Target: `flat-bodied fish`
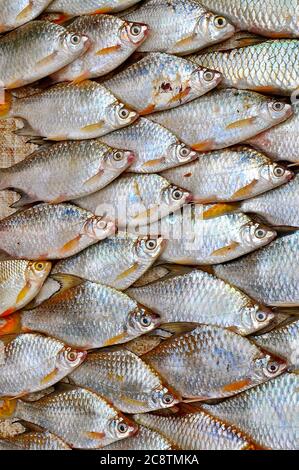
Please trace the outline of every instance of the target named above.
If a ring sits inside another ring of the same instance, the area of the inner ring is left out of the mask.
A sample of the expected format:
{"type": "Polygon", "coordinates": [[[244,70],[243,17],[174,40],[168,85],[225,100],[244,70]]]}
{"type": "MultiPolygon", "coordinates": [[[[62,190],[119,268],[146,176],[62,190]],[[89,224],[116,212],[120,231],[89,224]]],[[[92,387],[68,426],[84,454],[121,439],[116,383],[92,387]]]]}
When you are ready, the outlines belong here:
{"type": "Polygon", "coordinates": [[[253,342],[227,329],[212,325],[201,325],[192,331],[167,339],[154,349],[141,357],[144,361],[156,369],[175,390],[185,399],[203,401],[228,397],[236,394],[276,377],[286,370],[288,363],[280,357],[272,355],[266,350],[259,349],[253,342]]]}
{"type": "Polygon", "coordinates": [[[9,258],[35,260],[56,259],[69,257],[79,252],[85,248],[111,235],[115,232],[115,223],[106,217],[96,216],[90,212],[70,204],[41,204],[16,213],[0,221],[0,250],[9,258]]]}
{"type": "Polygon", "coordinates": [[[128,350],[119,347],[109,350],[109,349],[89,354],[86,361],[78,371],[78,373],[70,374],[69,379],[74,385],[90,389],[94,391],[109,401],[117,408],[123,412],[128,413],[142,413],[170,407],[179,402],[180,398],[176,394],[171,391],[167,385],[155,370],[149,366],[140,358],[128,350]]]}
{"type": "Polygon", "coordinates": [[[134,450],[132,451],[141,450],[151,450],[155,451],[159,450],[163,451],[167,450],[171,450],[174,448],[172,442],[163,435],[146,427],[141,425],[139,428],[138,433],[131,437],[114,443],[106,447],[102,450],[109,451],[117,451],[121,450],[123,451],[134,450]]]}
{"type": "Polygon", "coordinates": [[[0,450],[25,450],[29,451],[38,450],[70,450],[72,449],[59,438],[53,434],[47,431],[43,432],[25,432],[19,435],[8,437],[4,439],[0,439],[0,450]]]}
{"type": "Polygon", "coordinates": [[[0,0],[0,33],[3,33],[19,27],[28,22],[36,18],[48,7],[52,0],[8,0],[0,0]]]}
{"type": "Polygon", "coordinates": [[[163,53],[158,52],[149,54],[139,61],[105,81],[103,83],[115,96],[135,110],[141,115],[145,115],[154,112],[170,109],[176,107],[193,100],[201,96],[210,91],[220,83],[222,76],[220,73],[203,67],[199,67],[192,62],[183,58],[163,53]]]}
{"type": "Polygon", "coordinates": [[[140,287],[132,287],[127,290],[128,295],[160,314],[161,318],[161,323],[186,322],[211,324],[229,328],[242,335],[247,335],[264,328],[274,320],[274,314],[252,300],[246,295],[231,285],[206,272],[196,269],[190,270],[184,274],[172,275],[170,268],[164,270],[170,275],[165,274],[161,279],[140,287]]]}
{"type": "Polygon", "coordinates": [[[224,50],[208,52],[188,57],[198,65],[218,70],[223,76],[222,85],[228,87],[232,87],[240,89],[251,90],[263,93],[270,93],[282,95],[291,95],[299,86],[299,40],[272,40],[230,50],[224,50]]]}
{"type": "Polygon", "coordinates": [[[15,417],[46,429],[60,438],[66,443],[73,448],[87,449],[100,448],[121,439],[134,435],[138,430],[138,425],[132,420],[126,417],[100,396],[95,393],[85,389],[66,386],[61,384],[55,392],[40,399],[34,402],[27,402],[20,400],[3,400],[1,404],[0,417],[15,417]]]}
{"type": "Polygon", "coordinates": [[[132,123],[138,116],[136,112],[130,110],[115,98],[110,91],[98,83],[87,80],[77,84],[65,83],[56,85],[45,90],[23,98],[16,98],[6,92],[4,103],[0,104],[0,117],[4,118],[13,117],[21,118],[25,123],[24,127],[15,132],[19,135],[40,136],[53,141],[89,139],[96,138],[132,123]]]}
{"type": "Polygon", "coordinates": [[[59,82],[68,81],[79,82],[86,79],[99,77],[109,73],[123,63],[140,45],[145,39],[148,33],[148,29],[147,25],[137,23],[127,22],[121,19],[111,15],[101,15],[89,16],[80,17],[74,20],[68,28],[69,31],[74,31],[80,34],[87,35],[91,43],[88,51],[81,57],[52,75],[51,78],[54,82],[59,82]]]}
{"type": "Polygon", "coordinates": [[[281,160],[287,160],[291,162],[299,162],[298,148],[299,146],[299,103],[295,101],[293,104],[294,115],[286,121],[250,139],[247,143],[260,150],[263,151],[273,159],[278,161],[281,160]]]}
{"type": "Polygon", "coordinates": [[[126,342],[152,330],[160,324],[160,319],[159,315],[142,306],[125,294],[109,287],[87,281],[85,282],[66,276],[60,276],[61,290],[36,308],[28,309],[5,318],[1,319],[0,332],[4,334],[29,331],[37,331],[59,339],[70,345],[86,350],[103,347],[126,342]]]}
{"type": "Polygon", "coordinates": [[[287,182],[294,176],[292,171],[283,166],[273,162],[269,157],[248,147],[238,147],[205,153],[198,153],[198,157],[196,161],[164,171],[162,175],[174,184],[180,184],[193,193],[193,201],[201,203],[226,202],[232,202],[247,199],[270,190],[287,182]]]}
{"type": "Polygon", "coordinates": [[[198,2],[194,0],[171,0],[167,2],[163,0],[147,0],[137,9],[123,15],[127,20],[144,22],[150,26],[150,34],[146,41],[141,45],[140,50],[148,52],[157,51],[183,55],[197,51],[215,43],[220,42],[228,38],[234,34],[235,28],[225,17],[216,15],[210,12],[210,7],[205,8],[198,2]]]}
{"type": "Polygon", "coordinates": [[[267,129],[284,121],[292,115],[292,105],[249,91],[230,89],[225,89],[210,93],[194,101],[177,108],[150,115],[151,119],[168,128],[195,150],[202,151],[216,150],[234,145],[250,138],[267,129]]]}
{"type": "Polygon", "coordinates": [[[36,151],[20,162],[11,167],[0,170],[0,189],[11,189],[21,194],[21,198],[12,206],[15,208],[41,201],[52,203],[59,203],[88,195],[101,189],[115,179],[128,168],[135,158],[133,152],[119,149],[114,149],[97,140],[83,140],[81,141],[69,141],[56,143],[36,151]]]}
{"type": "Polygon", "coordinates": [[[230,21],[241,30],[249,31],[269,37],[275,38],[292,37],[299,37],[298,12],[298,0],[269,0],[265,2],[261,0],[201,0],[201,3],[210,9],[220,14],[225,14],[230,21]]]}
{"type": "Polygon", "coordinates": [[[0,369],[0,397],[19,397],[45,389],[58,382],[69,374],[73,368],[78,366],[82,363],[86,356],[86,352],[74,350],[58,340],[37,334],[25,334],[15,337],[4,337],[0,339],[1,360],[0,369]]]}
{"type": "Polygon", "coordinates": [[[178,210],[192,199],[191,193],[177,186],[171,184],[164,178],[156,174],[127,174],[122,176],[100,191],[86,197],[75,200],[74,203],[87,210],[90,210],[97,214],[108,214],[117,220],[118,227],[123,228],[127,226],[134,227],[156,221],[172,212],[178,210]]]}
{"type": "Polygon", "coordinates": [[[0,39],[0,82],[2,88],[12,89],[21,87],[47,76],[72,62],[85,52],[89,48],[90,43],[86,35],[81,35],[73,31],[69,32],[64,27],[44,21],[35,21],[27,24],[16,30],[11,32],[0,39]]]}
{"type": "Polygon", "coordinates": [[[136,173],[157,173],[167,169],[186,164],[198,157],[198,153],[194,151],[179,139],[174,134],[164,127],[146,118],[140,118],[130,126],[113,132],[101,137],[101,141],[113,147],[122,148],[127,148],[133,151],[136,158],[130,167],[128,171],[136,173]]]}
{"type": "Polygon", "coordinates": [[[299,375],[293,374],[284,374],[279,377],[266,383],[260,385],[237,396],[214,405],[202,405],[205,410],[222,420],[225,420],[237,426],[255,440],[261,445],[269,449],[282,450],[298,450],[298,435],[299,375]]]}
{"type": "Polygon", "coordinates": [[[129,287],[144,274],[157,259],[163,250],[165,244],[162,237],[145,238],[129,237],[118,235],[119,236],[110,237],[97,244],[91,246],[77,255],[58,262],[53,269],[52,274],[68,274],[80,277],[90,281],[108,285],[119,290],[123,290],[129,287]]]}
{"type": "Polygon", "coordinates": [[[243,258],[226,264],[214,266],[214,271],[216,275],[237,286],[253,297],[266,305],[277,306],[275,307],[299,306],[299,272],[298,268],[299,258],[299,231],[285,235],[276,240],[271,244],[263,249],[250,254],[243,258]]]}
{"type": "Polygon", "coordinates": [[[22,260],[8,260],[6,261],[0,261],[0,317],[4,317],[22,308],[27,304],[38,294],[50,272],[51,268],[51,262],[37,262],[22,260]]]}
{"type": "Polygon", "coordinates": [[[205,265],[223,263],[247,254],[270,243],[276,236],[275,230],[260,223],[248,215],[238,211],[222,215],[221,210],[225,211],[226,205],[206,206],[197,204],[186,206],[181,210],[167,216],[159,221],[143,227],[137,227],[132,230],[135,235],[147,235],[154,236],[161,234],[165,240],[165,248],[160,256],[160,260],[169,263],[174,263],[184,265],[205,265]]]}

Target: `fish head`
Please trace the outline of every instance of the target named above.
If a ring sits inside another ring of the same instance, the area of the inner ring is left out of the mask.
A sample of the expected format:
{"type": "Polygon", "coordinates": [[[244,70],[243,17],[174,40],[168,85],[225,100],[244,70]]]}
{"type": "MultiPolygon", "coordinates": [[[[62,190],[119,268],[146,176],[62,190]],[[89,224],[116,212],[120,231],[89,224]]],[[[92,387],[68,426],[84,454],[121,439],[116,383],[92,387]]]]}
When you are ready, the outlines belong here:
{"type": "Polygon", "coordinates": [[[143,306],[138,304],[136,308],[130,312],[127,319],[127,323],[125,327],[128,336],[128,340],[149,332],[153,330],[158,327],[161,323],[161,319],[159,315],[143,306]]]}
{"type": "Polygon", "coordinates": [[[277,234],[274,230],[264,224],[258,223],[253,220],[250,220],[239,228],[239,243],[244,247],[249,247],[253,252],[253,250],[268,244],[276,238],[277,234]]]}
{"type": "Polygon", "coordinates": [[[269,127],[274,126],[274,125],[284,121],[293,114],[293,109],[291,105],[283,101],[268,99],[270,100],[264,101],[261,105],[262,109],[261,110],[261,116],[265,122],[269,124],[269,127]]]}
{"type": "Polygon", "coordinates": [[[119,413],[117,416],[110,421],[108,428],[109,437],[114,441],[120,440],[135,435],[138,431],[139,427],[137,423],[131,419],[119,413]]]}
{"type": "Polygon", "coordinates": [[[161,200],[161,206],[168,207],[168,213],[174,212],[179,209],[184,205],[192,201],[192,194],[188,191],[177,186],[170,184],[162,189],[161,200]]]}
{"type": "Polygon", "coordinates": [[[57,357],[56,365],[58,370],[62,371],[65,370],[70,370],[75,368],[79,366],[85,359],[87,355],[87,352],[73,349],[70,347],[65,347],[59,351],[57,357]]]}
{"type": "Polygon", "coordinates": [[[106,153],[103,162],[101,159],[101,170],[105,171],[106,170],[110,172],[115,173],[118,175],[122,172],[126,170],[136,159],[135,155],[132,151],[126,150],[116,149],[112,149],[106,153]]]}
{"type": "Polygon", "coordinates": [[[121,29],[120,34],[121,40],[122,42],[131,44],[136,47],[137,47],[142,44],[148,35],[149,31],[149,26],[145,24],[141,23],[131,22],[125,22],[124,26],[121,29]]]}
{"type": "Polygon", "coordinates": [[[201,94],[206,93],[211,90],[215,88],[221,81],[223,76],[220,72],[202,67],[198,67],[191,75],[190,83],[191,89],[197,91],[201,94]]]}
{"type": "Polygon", "coordinates": [[[154,261],[158,257],[165,245],[165,241],[162,237],[156,236],[158,237],[149,237],[142,239],[137,239],[134,247],[135,253],[134,257],[137,261],[143,262],[154,261]]]}
{"type": "Polygon", "coordinates": [[[280,375],[287,370],[288,364],[286,360],[278,356],[271,354],[267,351],[261,350],[261,354],[255,359],[253,365],[254,377],[260,382],[264,382],[268,380],[272,379],[280,375]]]}
{"type": "Polygon", "coordinates": [[[274,313],[269,309],[252,301],[248,301],[241,310],[240,315],[240,323],[235,329],[236,333],[243,335],[247,335],[252,334],[260,330],[262,330],[271,324],[275,317],[274,313]]]}
{"type": "Polygon", "coordinates": [[[154,389],[151,393],[150,397],[150,401],[149,404],[153,410],[158,409],[168,408],[171,407],[180,402],[180,399],[176,393],[172,391],[169,387],[162,384],[154,389]]]}
{"type": "Polygon", "coordinates": [[[51,262],[45,261],[35,261],[37,262],[31,261],[33,262],[29,262],[25,273],[25,278],[29,285],[42,285],[45,280],[49,274],[51,270],[52,265],[51,262]]]}
{"type": "Polygon", "coordinates": [[[179,163],[177,164],[182,164],[187,163],[194,160],[198,157],[198,153],[182,142],[178,141],[178,142],[172,144],[168,146],[164,155],[165,161],[171,161],[179,163]]]}
{"type": "Polygon", "coordinates": [[[198,21],[195,30],[195,34],[202,36],[204,40],[206,45],[208,40],[209,44],[220,42],[231,37],[235,33],[235,29],[234,25],[229,22],[228,19],[223,16],[217,15],[210,12],[207,12],[201,16],[198,21]]]}
{"type": "Polygon", "coordinates": [[[94,215],[87,220],[84,226],[82,233],[90,238],[94,240],[101,240],[106,238],[114,234],[116,230],[116,226],[115,221],[106,216],[98,215],[94,215]]]}
{"type": "Polygon", "coordinates": [[[118,101],[116,101],[107,108],[106,113],[106,119],[110,126],[110,131],[114,130],[128,126],[132,123],[138,118],[138,114],[134,111],[125,106],[126,105],[118,101]]]}
{"type": "Polygon", "coordinates": [[[272,163],[267,163],[261,166],[259,173],[261,180],[267,181],[269,183],[274,187],[279,186],[290,181],[294,177],[294,173],[285,166],[279,163],[271,162],[272,163]]]}
{"type": "Polygon", "coordinates": [[[75,32],[65,31],[61,35],[60,40],[61,46],[61,50],[64,55],[68,57],[78,57],[87,51],[91,44],[91,42],[88,36],[79,34],[75,32]]]}

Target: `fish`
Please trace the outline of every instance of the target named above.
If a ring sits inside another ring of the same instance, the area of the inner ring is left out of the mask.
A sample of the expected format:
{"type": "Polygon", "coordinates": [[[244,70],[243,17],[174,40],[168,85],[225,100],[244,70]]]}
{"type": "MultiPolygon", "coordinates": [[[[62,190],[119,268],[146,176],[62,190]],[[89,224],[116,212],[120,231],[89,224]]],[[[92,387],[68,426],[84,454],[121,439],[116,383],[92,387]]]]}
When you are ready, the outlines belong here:
{"type": "Polygon", "coordinates": [[[84,55],[50,76],[53,83],[68,81],[77,82],[87,79],[100,77],[109,73],[122,64],[140,45],[146,38],[148,34],[148,27],[144,24],[128,22],[114,16],[102,14],[104,15],[86,16],[82,16],[74,20],[68,28],[69,31],[74,31],[79,34],[87,35],[91,43],[91,47],[84,55]]]}
{"type": "Polygon", "coordinates": [[[295,374],[284,374],[274,380],[264,383],[237,396],[231,398],[221,403],[213,405],[206,404],[202,405],[205,411],[209,412],[220,419],[225,420],[237,426],[255,440],[261,445],[269,449],[280,450],[298,450],[298,398],[299,376],[295,374]]]}
{"type": "Polygon", "coordinates": [[[0,341],[1,358],[0,371],[0,397],[21,397],[31,393],[43,390],[58,382],[69,374],[72,369],[80,365],[84,360],[86,356],[86,352],[73,349],[57,339],[43,336],[39,334],[25,334],[14,337],[3,337],[0,341]]]}
{"type": "Polygon", "coordinates": [[[66,83],[55,85],[45,90],[23,98],[16,98],[6,92],[3,102],[0,106],[0,117],[5,119],[11,117],[18,117],[25,123],[24,127],[15,132],[18,135],[35,137],[39,136],[49,140],[57,141],[90,139],[99,137],[116,129],[127,126],[137,119],[137,113],[128,109],[124,104],[120,102],[104,87],[98,83],[87,80],[76,84],[66,83]]]}
{"type": "Polygon", "coordinates": [[[152,330],[160,324],[160,319],[159,315],[142,306],[125,294],[107,286],[66,276],[60,276],[61,290],[40,305],[32,309],[28,308],[9,317],[1,319],[0,334],[12,334],[22,332],[39,332],[57,338],[71,346],[85,350],[111,346],[115,344],[123,343],[152,330]]]}
{"type": "Polygon", "coordinates": [[[2,88],[13,89],[21,87],[41,79],[65,66],[82,55],[87,50],[90,45],[88,37],[74,32],[68,32],[63,26],[57,25],[44,21],[33,21],[8,34],[1,38],[0,43],[0,82],[2,88]]]}
{"type": "Polygon", "coordinates": [[[263,153],[254,150],[249,147],[241,146],[212,152],[202,153],[198,153],[198,159],[182,166],[169,169],[161,173],[163,176],[174,184],[181,184],[193,193],[193,201],[205,204],[219,202],[233,202],[248,199],[273,189],[289,181],[294,177],[294,173],[284,165],[275,163],[263,153]]]}
{"type": "Polygon", "coordinates": [[[71,18],[83,15],[92,15],[116,12],[127,9],[135,4],[141,0],[84,0],[84,3],[80,0],[53,0],[46,10],[47,13],[59,13],[55,19],[57,23],[63,22],[71,18]]]}
{"type": "Polygon", "coordinates": [[[170,109],[191,101],[209,92],[219,84],[222,78],[220,73],[203,67],[199,67],[192,62],[183,58],[159,52],[154,52],[147,55],[139,61],[130,66],[102,83],[105,86],[119,99],[127,104],[141,115],[145,115],[155,112],[170,109]]]}
{"type": "Polygon", "coordinates": [[[163,451],[170,450],[174,449],[172,442],[167,438],[163,436],[160,432],[154,431],[144,426],[139,425],[138,433],[131,437],[114,443],[107,446],[102,450],[109,451],[117,451],[121,450],[126,451],[134,450],[132,451],[140,450],[159,450],[163,451]]]}
{"type": "Polygon", "coordinates": [[[277,232],[272,228],[258,222],[252,217],[237,210],[230,213],[226,206],[221,204],[208,206],[198,204],[185,206],[180,210],[163,218],[158,222],[152,223],[147,226],[132,228],[132,234],[140,236],[161,234],[165,240],[165,247],[160,256],[159,262],[174,263],[182,265],[209,265],[227,262],[251,252],[268,244],[276,238],[277,232]]]}
{"type": "Polygon", "coordinates": [[[294,115],[286,121],[249,139],[246,143],[268,154],[272,159],[277,161],[286,160],[296,163],[299,162],[298,150],[299,142],[298,134],[299,136],[299,103],[295,101],[293,104],[294,115]]]}
{"type": "Polygon", "coordinates": [[[204,48],[212,44],[223,41],[233,35],[235,31],[234,26],[227,20],[225,16],[218,16],[210,12],[210,7],[205,8],[195,0],[171,0],[167,2],[163,0],[147,0],[137,9],[122,16],[129,21],[143,21],[150,26],[150,34],[146,41],[139,48],[140,51],[150,52],[157,51],[180,55],[191,53],[204,48]]]}
{"type": "Polygon", "coordinates": [[[295,37],[299,37],[299,26],[297,21],[298,7],[298,0],[269,0],[266,4],[260,0],[253,2],[249,0],[201,0],[201,3],[213,11],[219,14],[224,14],[239,30],[248,31],[268,37],[274,38],[295,37]]]}
{"type": "Polygon", "coordinates": [[[115,223],[107,217],[97,216],[90,212],[70,204],[50,204],[42,203],[11,215],[4,219],[0,220],[0,248],[8,258],[36,260],[59,259],[74,255],[90,245],[111,235],[115,232],[115,223]]]}
{"type": "Polygon", "coordinates": [[[89,354],[85,362],[77,372],[68,376],[70,383],[80,387],[91,389],[110,402],[118,409],[125,413],[142,413],[170,407],[174,405],[180,401],[180,397],[175,394],[167,385],[155,370],[149,366],[139,357],[127,350],[119,347],[112,349],[102,350],[96,353],[89,354]]]}
{"type": "Polygon", "coordinates": [[[290,365],[289,370],[294,371],[299,371],[299,319],[284,325],[280,325],[275,329],[262,335],[253,337],[254,342],[260,346],[266,349],[287,359],[287,360],[290,365]]]}
{"type": "Polygon", "coordinates": [[[118,440],[134,435],[138,430],[138,425],[132,420],[126,417],[103,398],[94,392],[81,388],[71,387],[61,383],[54,392],[39,399],[33,402],[26,402],[22,400],[2,400],[2,406],[0,412],[0,417],[16,417],[25,421],[41,427],[56,435],[72,448],[85,449],[94,449],[103,447],[118,440]]]}
{"type": "Polygon", "coordinates": [[[173,267],[167,267],[163,270],[169,273],[158,280],[142,287],[131,287],[126,291],[128,295],[137,301],[159,313],[162,324],[179,322],[200,323],[215,325],[228,328],[241,335],[248,335],[265,328],[274,320],[275,316],[273,312],[252,300],[245,294],[236,288],[213,275],[198,269],[190,269],[182,274],[172,272],[173,267]]]}
{"type": "Polygon", "coordinates": [[[80,277],[93,282],[104,284],[119,290],[125,290],[147,271],[158,258],[164,247],[165,243],[162,237],[151,238],[125,237],[117,235],[108,238],[96,244],[89,247],[77,255],[64,260],[59,261],[52,270],[52,274],[67,274],[80,277]]]}
{"type": "Polygon", "coordinates": [[[53,434],[47,431],[44,432],[25,432],[21,434],[13,436],[8,437],[4,439],[0,439],[0,450],[25,450],[29,451],[38,450],[38,451],[45,450],[70,450],[72,449],[59,438],[53,434]]]}
{"type": "Polygon", "coordinates": [[[227,87],[254,91],[264,93],[269,93],[288,96],[298,89],[299,85],[299,41],[294,39],[276,40],[271,40],[247,46],[247,39],[245,39],[245,47],[240,47],[236,49],[223,50],[223,45],[220,51],[214,51],[188,56],[196,65],[211,68],[217,70],[222,73],[223,77],[221,85],[227,87]]]}
{"type": "Polygon", "coordinates": [[[158,371],[161,375],[185,400],[204,401],[229,397],[276,377],[283,373],[288,366],[287,362],[278,356],[270,354],[267,350],[261,349],[247,338],[243,337],[232,331],[213,325],[202,325],[196,327],[193,331],[184,333],[178,336],[167,339],[153,350],[142,356],[143,360],[158,371]]]}
{"type": "Polygon", "coordinates": [[[149,221],[154,222],[167,215],[178,210],[185,204],[192,200],[192,194],[177,186],[171,184],[164,178],[156,174],[124,174],[104,189],[86,197],[74,200],[73,202],[84,209],[91,210],[96,213],[104,213],[114,217],[117,222],[119,228],[142,226],[148,223],[149,221]]]}
{"type": "Polygon", "coordinates": [[[171,415],[155,414],[151,413],[134,415],[134,418],[140,426],[145,426],[156,432],[160,432],[174,443],[175,447],[184,450],[254,450],[256,446],[246,435],[237,428],[218,419],[206,411],[194,409],[189,405],[190,410],[180,411],[176,414],[171,415]]]}
{"type": "Polygon", "coordinates": [[[284,121],[292,115],[292,106],[282,101],[278,101],[273,98],[264,96],[255,92],[232,89],[224,89],[209,93],[196,100],[177,108],[149,115],[150,119],[166,127],[174,133],[194,150],[201,151],[211,151],[235,145],[246,140],[267,129],[284,121]]]}
{"type": "Polygon", "coordinates": [[[241,289],[249,295],[266,305],[277,307],[294,307],[299,306],[299,286],[298,255],[299,231],[297,230],[283,235],[262,250],[254,252],[239,260],[224,264],[214,266],[214,273],[224,280],[233,284],[241,289]]]}
{"type": "Polygon", "coordinates": [[[51,2],[51,0],[9,0],[9,2],[6,0],[0,0],[0,33],[2,33],[15,29],[32,20],[39,16],[49,5],[51,2]]]}
{"type": "Polygon", "coordinates": [[[141,117],[130,126],[113,132],[101,137],[101,141],[113,147],[121,148],[125,147],[133,151],[136,158],[127,171],[135,173],[158,173],[164,170],[185,164],[196,159],[199,154],[193,150],[183,142],[177,138],[177,136],[164,127],[146,118],[141,117]]]}
{"type": "Polygon", "coordinates": [[[37,295],[47,278],[51,270],[51,262],[37,262],[22,260],[7,260],[5,261],[0,261],[0,318],[7,316],[16,311],[22,308],[32,300],[37,295]]]}
{"type": "Polygon", "coordinates": [[[131,165],[135,157],[132,151],[114,149],[97,140],[83,140],[79,141],[58,142],[51,145],[47,145],[37,150],[23,160],[10,167],[0,170],[0,189],[11,189],[21,194],[21,198],[12,205],[15,209],[32,203],[42,201],[52,203],[59,203],[85,196],[103,188],[116,178],[131,165]]]}

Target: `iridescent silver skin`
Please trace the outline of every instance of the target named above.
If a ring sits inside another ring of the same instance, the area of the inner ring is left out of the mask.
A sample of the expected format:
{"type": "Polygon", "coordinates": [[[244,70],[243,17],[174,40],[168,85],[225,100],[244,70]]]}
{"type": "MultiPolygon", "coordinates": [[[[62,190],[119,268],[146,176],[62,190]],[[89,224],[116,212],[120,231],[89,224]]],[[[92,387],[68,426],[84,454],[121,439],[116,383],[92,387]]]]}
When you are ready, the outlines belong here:
{"type": "Polygon", "coordinates": [[[266,305],[277,306],[299,306],[299,272],[298,268],[299,256],[298,248],[299,238],[299,230],[279,238],[267,247],[262,250],[252,253],[241,259],[228,264],[218,265],[214,267],[215,274],[243,290],[253,297],[266,305]]]}
{"type": "Polygon", "coordinates": [[[235,30],[234,26],[223,17],[220,17],[210,12],[210,8],[207,9],[197,2],[193,0],[171,0],[169,3],[162,0],[147,0],[137,9],[132,12],[125,13],[124,16],[128,21],[139,21],[144,22],[150,26],[150,35],[140,48],[141,51],[159,51],[182,55],[194,52],[215,43],[220,42],[232,36],[235,30]]]}
{"type": "Polygon", "coordinates": [[[0,439],[0,450],[25,450],[29,451],[38,450],[70,450],[72,449],[59,438],[53,434],[47,431],[43,432],[26,432],[16,436],[8,437],[5,439],[0,439]]]}
{"type": "Polygon", "coordinates": [[[112,93],[135,110],[141,115],[173,108],[193,100],[201,96],[210,91],[220,83],[222,76],[220,73],[203,67],[199,67],[186,59],[158,52],[149,54],[139,61],[105,81],[103,83],[112,93]]]}
{"type": "Polygon", "coordinates": [[[109,450],[113,451],[122,450],[134,450],[132,451],[141,450],[151,450],[155,451],[159,450],[164,451],[173,449],[173,443],[164,436],[158,432],[151,430],[144,426],[140,425],[139,429],[137,434],[131,437],[114,443],[106,447],[102,450],[108,451],[109,450]]]}
{"type": "Polygon", "coordinates": [[[286,450],[298,450],[298,398],[299,376],[295,374],[287,374],[282,375],[276,379],[260,385],[237,396],[216,405],[203,405],[204,409],[215,416],[237,426],[262,446],[269,449],[286,450]]]}
{"type": "Polygon", "coordinates": [[[81,0],[53,0],[49,6],[46,11],[50,13],[62,13],[60,20],[64,20],[71,17],[84,15],[89,14],[96,14],[101,13],[116,12],[124,10],[137,3],[140,0],[84,0],[84,2],[81,0]]]}
{"type": "Polygon", "coordinates": [[[75,32],[68,32],[64,27],[43,21],[35,21],[27,24],[1,38],[0,45],[0,79],[1,87],[9,89],[17,88],[31,83],[57,71],[77,58],[87,50],[90,44],[87,36],[78,34],[75,32]]]}
{"type": "Polygon", "coordinates": [[[150,119],[168,128],[195,150],[202,151],[207,151],[219,149],[234,145],[250,138],[267,129],[284,121],[292,115],[293,111],[291,105],[251,91],[225,89],[212,92],[196,100],[177,108],[150,115],[150,119]]]}
{"type": "Polygon", "coordinates": [[[3,33],[19,27],[37,17],[41,14],[43,10],[47,8],[51,2],[51,0],[30,0],[28,3],[28,0],[0,0],[0,33],[3,33]]]}
{"type": "Polygon", "coordinates": [[[132,287],[127,290],[128,295],[160,314],[162,323],[183,322],[202,323],[226,327],[242,335],[247,335],[264,328],[272,322],[274,314],[252,300],[246,295],[231,285],[206,272],[194,269],[184,274],[168,277],[169,272],[165,269],[166,273],[161,279],[140,287],[132,287]]]}

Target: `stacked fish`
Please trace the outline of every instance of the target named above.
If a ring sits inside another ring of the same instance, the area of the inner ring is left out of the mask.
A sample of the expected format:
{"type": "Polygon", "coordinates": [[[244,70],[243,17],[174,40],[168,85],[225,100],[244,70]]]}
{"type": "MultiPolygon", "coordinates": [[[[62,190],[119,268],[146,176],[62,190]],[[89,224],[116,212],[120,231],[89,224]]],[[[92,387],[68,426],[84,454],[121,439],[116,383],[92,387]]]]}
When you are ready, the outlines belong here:
{"type": "Polygon", "coordinates": [[[11,190],[19,195],[11,207],[16,211],[0,221],[0,431],[11,418],[24,423],[21,434],[0,433],[0,449],[208,450],[299,449],[299,318],[299,175],[295,176],[299,158],[299,106],[296,102],[299,86],[299,0],[143,0],[0,0],[0,43],[1,119],[16,119],[24,125],[15,132],[14,139],[36,145],[35,151],[13,166],[0,169],[0,191],[11,190]]]}

